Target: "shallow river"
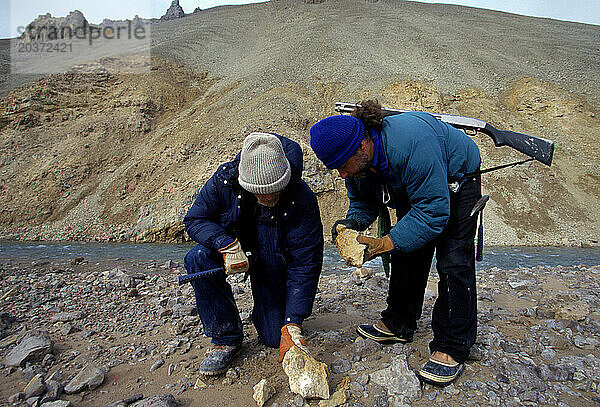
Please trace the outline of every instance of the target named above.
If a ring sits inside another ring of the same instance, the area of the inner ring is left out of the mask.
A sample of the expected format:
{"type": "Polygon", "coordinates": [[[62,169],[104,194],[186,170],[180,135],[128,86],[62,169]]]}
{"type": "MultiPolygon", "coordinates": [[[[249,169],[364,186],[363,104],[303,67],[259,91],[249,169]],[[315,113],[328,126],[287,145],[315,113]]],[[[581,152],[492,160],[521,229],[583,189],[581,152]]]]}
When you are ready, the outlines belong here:
{"type": "MultiPolygon", "coordinates": [[[[22,242],[0,241],[0,262],[11,261],[20,261],[27,262],[49,260],[68,260],[78,257],[83,257],[90,262],[111,264],[120,261],[164,264],[168,259],[180,263],[187,252],[194,244],[148,244],[80,242],[22,242]]],[[[477,263],[477,269],[482,270],[497,266],[502,269],[511,269],[519,267],[571,265],[600,265],[600,247],[586,248],[562,247],[503,247],[485,247],[483,261],[477,263]]],[[[324,260],[324,270],[328,272],[346,270],[351,270],[343,262],[337,254],[334,247],[326,244],[324,260]]],[[[381,269],[381,260],[377,259],[367,263],[364,267],[381,269]]]]}

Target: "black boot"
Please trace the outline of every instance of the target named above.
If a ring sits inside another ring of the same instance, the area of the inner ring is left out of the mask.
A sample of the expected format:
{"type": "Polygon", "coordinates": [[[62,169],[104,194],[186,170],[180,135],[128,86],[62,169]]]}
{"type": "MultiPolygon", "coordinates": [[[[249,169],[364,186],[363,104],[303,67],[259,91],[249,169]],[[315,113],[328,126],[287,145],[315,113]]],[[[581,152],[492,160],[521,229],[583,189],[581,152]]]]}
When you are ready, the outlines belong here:
{"type": "Polygon", "coordinates": [[[218,345],[213,346],[208,353],[206,358],[201,362],[199,370],[201,374],[208,375],[218,375],[226,372],[235,356],[241,349],[241,344],[236,346],[218,345]]]}

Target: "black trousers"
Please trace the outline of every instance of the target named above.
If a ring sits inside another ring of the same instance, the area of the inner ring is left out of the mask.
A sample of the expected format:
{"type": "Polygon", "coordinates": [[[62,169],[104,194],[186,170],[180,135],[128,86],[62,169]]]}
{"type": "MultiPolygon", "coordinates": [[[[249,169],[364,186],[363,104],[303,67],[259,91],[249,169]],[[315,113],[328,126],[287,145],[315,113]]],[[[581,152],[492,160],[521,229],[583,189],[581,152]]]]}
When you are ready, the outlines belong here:
{"type": "Polygon", "coordinates": [[[429,346],[431,352],[440,351],[448,354],[461,364],[468,358],[470,347],[475,343],[477,327],[477,303],[475,269],[475,239],[477,216],[470,217],[470,212],[481,195],[481,179],[478,175],[465,181],[457,193],[450,193],[450,217],[447,225],[438,237],[421,248],[409,253],[393,253],[391,257],[391,273],[387,301],[387,309],[382,312],[382,321],[394,334],[411,337],[417,326],[417,322],[421,316],[425,291],[434,251],[436,252],[437,270],[439,275],[438,296],[433,309],[432,326],[434,337],[429,346]]]}

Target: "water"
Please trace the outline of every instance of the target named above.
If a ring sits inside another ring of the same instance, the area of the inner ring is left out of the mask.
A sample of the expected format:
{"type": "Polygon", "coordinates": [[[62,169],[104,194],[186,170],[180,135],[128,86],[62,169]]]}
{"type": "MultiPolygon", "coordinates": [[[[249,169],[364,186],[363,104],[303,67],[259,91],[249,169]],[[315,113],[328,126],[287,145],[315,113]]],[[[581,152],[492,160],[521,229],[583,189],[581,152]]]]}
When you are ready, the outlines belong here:
{"type": "MultiPolygon", "coordinates": [[[[181,263],[186,253],[193,247],[194,243],[178,244],[151,244],[79,242],[24,242],[0,241],[0,262],[11,260],[30,262],[38,260],[61,261],[69,260],[78,257],[84,257],[88,262],[113,263],[121,261],[126,262],[139,262],[144,263],[173,261],[181,263]]],[[[481,270],[497,267],[503,269],[513,269],[517,267],[587,265],[600,265],[600,247],[585,248],[575,247],[502,247],[485,247],[483,261],[477,263],[477,269],[481,270]]],[[[326,245],[324,256],[324,270],[338,271],[353,270],[340,259],[332,245],[326,245]]],[[[381,259],[376,259],[366,263],[364,267],[381,270],[381,259]]]]}

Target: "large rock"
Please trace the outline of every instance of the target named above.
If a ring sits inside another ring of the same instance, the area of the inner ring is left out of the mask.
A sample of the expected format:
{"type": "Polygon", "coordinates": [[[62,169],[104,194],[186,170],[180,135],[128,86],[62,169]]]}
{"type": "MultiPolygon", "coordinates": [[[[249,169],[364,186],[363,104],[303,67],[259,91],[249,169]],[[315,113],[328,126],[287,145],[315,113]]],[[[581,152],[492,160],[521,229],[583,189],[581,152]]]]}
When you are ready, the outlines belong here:
{"type": "Polygon", "coordinates": [[[104,382],[105,374],[103,370],[91,364],[87,364],[64,388],[65,393],[70,394],[78,393],[86,389],[93,390],[98,387],[104,382]]]}
{"type": "Polygon", "coordinates": [[[413,401],[419,398],[421,393],[421,389],[419,381],[415,375],[408,366],[406,355],[399,355],[394,357],[390,361],[390,367],[373,372],[370,376],[372,382],[381,386],[387,390],[389,396],[400,398],[405,402],[413,401]]]}
{"type": "Polygon", "coordinates": [[[314,398],[329,399],[329,389],[327,380],[328,376],[328,370],[327,365],[316,360],[294,345],[286,354],[283,360],[282,366],[289,379],[290,390],[294,393],[298,394],[305,398],[314,398]]]}
{"type": "Polygon", "coordinates": [[[147,398],[134,403],[129,406],[131,407],[177,407],[178,404],[175,398],[170,394],[165,394],[161,395],[158,395],[147,398]]]}
{"type": "Polygon", "coordinates": [[[5,365],[17,367],[23,365],[27,362],[34,362],[41,361],[45,355],[52,352],[53,344],[46,332],[35,332],[25,336],[16,347],[11,350],[5,358],[5,365]]]}
{"type": "Polygon", "coordinates": [[[266,379],[263,379],[253,387],[253,397],[259,407],[262,407],[270,397],[271,397],[277,392],[274,388],[269,385],[266,379]]]}
{"type": "Polygon", "coordinates": [[[342,225],[337,226],[338,235],[336,239],[336,247],[338,252],[347,265],[357,267],[362,267],[364,261],[365,245],[359,243],[356,239],[359,234],[356,230],[349,229],[342,225]]]}

